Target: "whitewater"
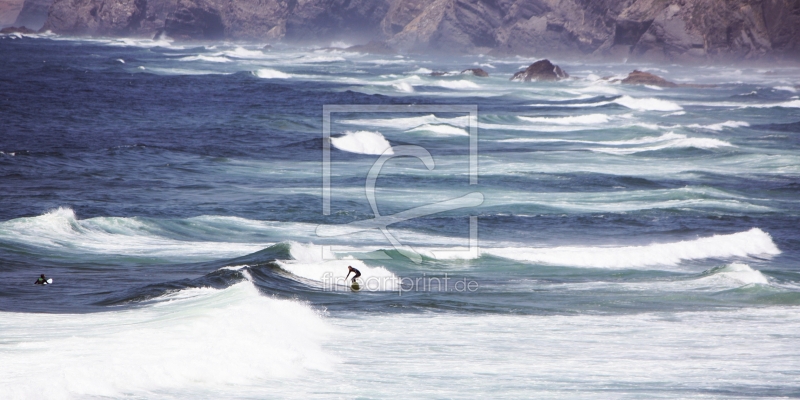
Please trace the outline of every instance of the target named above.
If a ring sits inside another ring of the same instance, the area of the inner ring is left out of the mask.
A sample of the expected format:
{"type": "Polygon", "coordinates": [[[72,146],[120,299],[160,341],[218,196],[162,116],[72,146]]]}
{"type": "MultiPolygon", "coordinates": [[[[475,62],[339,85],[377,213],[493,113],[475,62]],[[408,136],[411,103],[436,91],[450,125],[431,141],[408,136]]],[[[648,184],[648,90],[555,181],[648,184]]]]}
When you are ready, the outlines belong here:
{"type": "Polygon", "coordinates": [[[511,82],[510,76],[542,57],[370,55],[333,48],[247,45],[12,34],[0,36],[0,374],[0,399],[200,398],[758,398],[799,396],[800,347],[800,114],[797,66],[681,66],[552,59],[572,76],[560,82],[511,82]],[[671,81],[712,86],[668,88],[622,85],[599,77],[623,77],[633,69],[654,71],[671,81]],[[349,284],[348,265],[361,271],[358,291],[349,284]],[[40,273],[54,279],[52,286],[33,285],[40,273]],[[484,67],[489,78],[459,71],[484,67]]]}

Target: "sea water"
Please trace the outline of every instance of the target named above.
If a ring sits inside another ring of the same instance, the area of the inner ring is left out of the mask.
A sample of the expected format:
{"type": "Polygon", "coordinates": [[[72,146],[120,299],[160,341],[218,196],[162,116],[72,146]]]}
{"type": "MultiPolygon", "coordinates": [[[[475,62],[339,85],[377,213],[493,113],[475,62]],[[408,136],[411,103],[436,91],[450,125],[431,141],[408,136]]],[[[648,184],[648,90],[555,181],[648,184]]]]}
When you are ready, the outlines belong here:
{"type": "Polygon", "coordinates": [[[797,66],[683,66],[667,64],[611,64],[595,61],[553,60],[573,76],[561,82],[510,82],[509,76],[540,58],[473,56],[447,58],[359,54],[333,49],[225,44],[178,44],[167,41],[85,39],[13,34],[0,39],[0,398],[393,398],[644,398],[800,397],[800,104],[797,66]],[[613,83],[635,68],[679,82],[715,86],[666,89],[613,83]],[[348,265],[361,270],[361,290],[353,291],[346,279],[348,265]],[[53,286],[32,285],[41,272],[54,279],[53,286]],[[466,68],[485,68],[488,78],[459,73],[466,68]],[[380,214],[386,232],[368,224],[380,214]]]}

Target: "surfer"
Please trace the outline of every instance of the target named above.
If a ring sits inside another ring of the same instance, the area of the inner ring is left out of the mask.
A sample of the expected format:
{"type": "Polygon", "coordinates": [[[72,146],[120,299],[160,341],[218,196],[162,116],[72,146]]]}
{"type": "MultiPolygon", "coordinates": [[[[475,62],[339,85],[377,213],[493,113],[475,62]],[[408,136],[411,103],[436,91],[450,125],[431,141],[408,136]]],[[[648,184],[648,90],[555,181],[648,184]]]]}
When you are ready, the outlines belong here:
{"type": "Polygon", "coordinates": [[[44,274],[40,274],[42,275],[37,279],[38,280],[34,283],[38,285],[42,285],[46,284],[47,280],[47,279],[44,274]]]}
{"type": "Polygon", "coordinates": [[[360,271],[355,268],[351,267],[353,266],[348,266],[348,273],[345,279],[347,279],[348,276],[349,278],[350,273],[354,273],[355,274],[353,278],[352,279],[352,283],[356,283],[356,278],[360,277],[361,275],[360,271]]]}

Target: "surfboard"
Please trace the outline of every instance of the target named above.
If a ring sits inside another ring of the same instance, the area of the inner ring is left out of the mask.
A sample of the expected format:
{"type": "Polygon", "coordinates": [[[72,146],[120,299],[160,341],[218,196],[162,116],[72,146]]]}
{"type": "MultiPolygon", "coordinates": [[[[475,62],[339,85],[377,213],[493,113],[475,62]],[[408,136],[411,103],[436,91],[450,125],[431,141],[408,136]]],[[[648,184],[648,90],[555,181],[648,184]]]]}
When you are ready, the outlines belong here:
{"type": "Polygon", "coordinates": [[[351,288],[353,291],[357,291],[360,290],[360,286],[359,283],[355,282],[353,284],[352,282],[351,288]]]}
{"type": "Polygon", "coordinates": [[[51,284],[53,283],[53,279],[51,278],[50,278],[46,280],[44,284],[43,282],[43,285],[51,284]]]}

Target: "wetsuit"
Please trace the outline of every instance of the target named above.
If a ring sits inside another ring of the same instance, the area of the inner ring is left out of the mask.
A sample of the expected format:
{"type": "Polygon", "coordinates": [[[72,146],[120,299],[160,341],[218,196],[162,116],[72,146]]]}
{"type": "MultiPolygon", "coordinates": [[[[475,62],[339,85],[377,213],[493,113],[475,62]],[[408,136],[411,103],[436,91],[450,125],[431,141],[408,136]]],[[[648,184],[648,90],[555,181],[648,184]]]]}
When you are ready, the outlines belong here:
{"type": "Polygon", "coordinates": [[[355,274],[353,278],[352,277],[352,282],[354,283],[356,282],[356,278],[360,277],[361,275],[360,271],[355,268],[349,267],[348,277],[349,276],[350,272],[354,272],[355,274]]]}
{"type": "Polygon", "coordinates": [[[35,284],[40,285],[42,285],[46,283],[46,277],[42,276],[43,277],[39,277],[35,283],[35,284]]]}

